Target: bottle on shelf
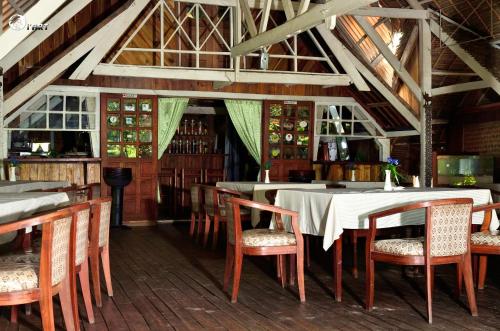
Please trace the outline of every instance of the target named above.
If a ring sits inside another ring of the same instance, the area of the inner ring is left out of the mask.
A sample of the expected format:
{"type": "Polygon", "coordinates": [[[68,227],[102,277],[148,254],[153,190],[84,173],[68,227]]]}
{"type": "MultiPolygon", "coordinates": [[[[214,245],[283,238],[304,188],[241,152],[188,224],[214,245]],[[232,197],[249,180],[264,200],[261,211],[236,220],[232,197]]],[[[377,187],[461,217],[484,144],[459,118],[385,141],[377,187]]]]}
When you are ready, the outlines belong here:
{"type": "Polygon", "coordinates": [[[191,135],[195,135],[196,134],[195,127],[195,120],[193,119],[191,119],[191,129],[190,127],[191,131],[191,135]]]}
{"type": "Polygon", "coordinates": [[[200,135],[200,137],[203,133],[203,124],[201,120],[200,120],[198,124],[198,135],[200,135]]]}
{"type": "Polygon", "coordinates": [[[189,120],[185,119],[184,122],[184,134],[186,135],[188,134],[187,121],[189,120]]]}

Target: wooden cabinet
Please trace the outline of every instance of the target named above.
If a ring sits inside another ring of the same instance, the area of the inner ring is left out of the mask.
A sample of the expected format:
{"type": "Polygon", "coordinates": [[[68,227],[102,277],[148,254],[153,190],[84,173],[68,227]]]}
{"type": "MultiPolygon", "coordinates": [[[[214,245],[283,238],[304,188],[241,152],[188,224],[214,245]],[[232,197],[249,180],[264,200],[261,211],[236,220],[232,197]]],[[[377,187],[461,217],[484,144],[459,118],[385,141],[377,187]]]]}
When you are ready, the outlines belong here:
{"type": "Polygon", "coordinates": [[[177,218],[185,218],[189,216],[191,203],[190,194],[190,188],[192,184],[199,183],[214,185],[218,181],[222,181],[225,179],[224,172],[224,161],[225,155],[221,154],[164,154],[160,161],[160,168],[158,176],[160,185],[161,200],[160,209],[160,217],[177,218]]]}
{"type": "Polygon", "coordinates": [[[263,126],[262,157],[262,167],[270,160],[272,164],[270,174],[270,180],[287,181],[290,170],[311,170],[312,168],[313,136],[314,104],[310,102],[282,101],[265,101],[264,106],[263,126]]]}
{"type": "MultiPolygon", "coordinates": [[[[156,199],[157,173],[157,98],[153,96],[144,96],[109,94],[101,94],[101,145],[102,167],[127,167],[132,169],[133,181],[124,189],[124,209],[123,213],[125,222],[151,221],[157,219],[157,203],[156,199]]],[[[106,194],[110,194],[110,187],[102,181],[101,190],[106,194]]]]}

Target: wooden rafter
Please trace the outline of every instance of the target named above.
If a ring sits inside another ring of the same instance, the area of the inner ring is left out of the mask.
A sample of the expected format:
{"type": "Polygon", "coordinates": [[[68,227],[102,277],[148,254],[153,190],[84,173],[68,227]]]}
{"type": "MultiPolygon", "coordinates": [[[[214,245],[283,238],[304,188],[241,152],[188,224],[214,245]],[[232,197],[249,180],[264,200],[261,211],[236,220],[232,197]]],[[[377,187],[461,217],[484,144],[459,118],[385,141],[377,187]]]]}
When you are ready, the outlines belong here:
{"type": "Polygon", "coordinates": [[[239,0],[239,3],[243,13],[243,15],[248,31],[253,38],[257,35],[257,30],[253,17],[250,6],[246,0],[239,0]]]}
{"type": "Polygon", "coordinates": [[[261,18],[259,30],[259,33],[262,33],[266,31],[270,15],[272,0],[265,0],[261,18]]]}
{"type": "Polygon", "coordinates": [[[478,81],[463,83],[455,84],[432,89],[432,96],[436,96],[444,94],[456,93],[468,91],[473,90],[482,89],[490,87],[490,85],[488,82],[481,80],[482,81],[478,81]]]}
{"type": "Polygon", "coordinates": [[[337,0],[330,0],[324,4],[315,6],[304,13],[289,20],[285,23],[252,38],[233,47],[231,50],[231,56],[239,56],[247,54],[259,48],[274,44],[286,39],[293,35],[309,29],[322,23],[325,19],[334,15],[338,15],[345,14],[351,10],[374,3],[376,0],[353,0],[349,1],[337,0]]]}

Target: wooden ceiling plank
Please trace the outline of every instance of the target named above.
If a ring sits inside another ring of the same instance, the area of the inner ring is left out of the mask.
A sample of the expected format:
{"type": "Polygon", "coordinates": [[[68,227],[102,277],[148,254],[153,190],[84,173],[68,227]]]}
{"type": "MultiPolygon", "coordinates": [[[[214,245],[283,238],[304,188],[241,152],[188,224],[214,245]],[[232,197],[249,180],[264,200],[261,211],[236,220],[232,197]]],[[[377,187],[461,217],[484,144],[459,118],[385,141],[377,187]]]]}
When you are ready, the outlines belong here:
{"type": "MultiPolygon", "coordinates": [[[[26,22],[33,24],[38,24],[45,23],[48,18],[53,15],[66,0],[40,0],[31,7],[25,15],[26,22]]],[[[24,28],[20,30],[14,30],[10,28],[0,34],[0,45],[3,45],[0,49],[0,59],[2,59],[15,48],[27,37],[34,31],[32,29],[24,28]]],[[[73,1],[68,5],[79,6],[78,1],[73,1]]]]}
{"type": "Polygon", "coordinates": [[[102,37],[102,38],[93,49],[72,73],[69,78],[76,80],[86,80],[92,71],[101,61],[104,57],[126,31],[148,4],[150,0],[135,0],[119,17],[111,23],[110,33],[102,37]]]}
{"type": "Polygon", "coordinates": [[[290,36],[311,28],[322,23],[325,19],[334,15],[343,15],[351,10],[374,3],[376,0],[353,0],[349,1],[337,0],[331,0],[326,3],[321,5],[317,5],[307,11],[303,14],[287,21],[287,22],[254,37],[231,48],[231,56],[241,56],[249,53],[259,48],[274,44],[289,38],[290,36]]]}

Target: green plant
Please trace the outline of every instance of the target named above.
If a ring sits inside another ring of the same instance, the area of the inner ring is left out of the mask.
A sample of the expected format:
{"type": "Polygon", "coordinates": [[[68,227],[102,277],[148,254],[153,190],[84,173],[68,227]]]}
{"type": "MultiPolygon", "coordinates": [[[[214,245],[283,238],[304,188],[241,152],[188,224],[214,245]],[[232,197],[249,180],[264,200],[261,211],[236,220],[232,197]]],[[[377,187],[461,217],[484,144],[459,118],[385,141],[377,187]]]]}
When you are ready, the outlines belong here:
{"type": "Polygon", "coordinates": [[[270,170],[272,165],[272,162],[271,161],[267,161],[266,163],[265,161],[264,168],[266,170],[270,170]]]}
{"type": "Polygon", "coordinates": [[[398,172],[398,168],[400,164],[398,159],[394,159],[390,157],[388,157],[387,162],[383,164],[382,169],[385,170],[389,170],[394,179],[399,186],[399,184],[401,179],[403,179],[403,175],[398,172]]]}

